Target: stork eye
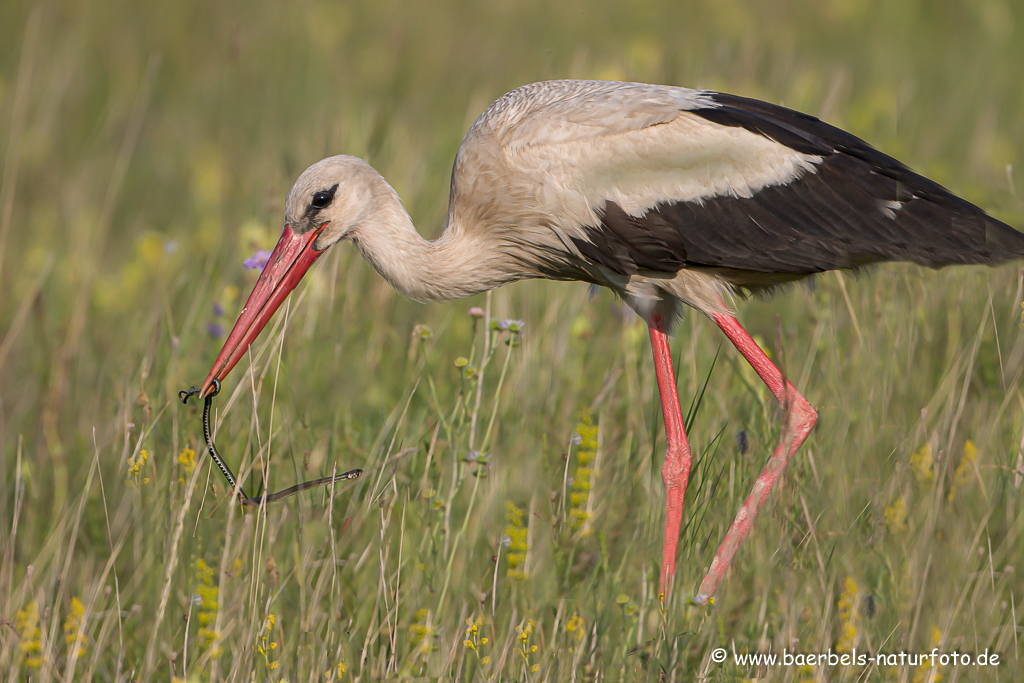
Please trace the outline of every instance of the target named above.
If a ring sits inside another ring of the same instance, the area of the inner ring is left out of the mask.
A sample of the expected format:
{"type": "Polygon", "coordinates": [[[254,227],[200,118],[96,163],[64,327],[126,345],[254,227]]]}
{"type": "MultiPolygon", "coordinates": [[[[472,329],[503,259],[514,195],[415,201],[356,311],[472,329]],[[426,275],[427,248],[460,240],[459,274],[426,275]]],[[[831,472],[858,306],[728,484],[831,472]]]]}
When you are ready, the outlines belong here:
{"type": "Polygon", "coordinates": [[[328,191],[319,191],[314,194],[311,202],[311,206],[316,209],[323,209],[330,205],[333,199],[335,187],[328,191]]]}

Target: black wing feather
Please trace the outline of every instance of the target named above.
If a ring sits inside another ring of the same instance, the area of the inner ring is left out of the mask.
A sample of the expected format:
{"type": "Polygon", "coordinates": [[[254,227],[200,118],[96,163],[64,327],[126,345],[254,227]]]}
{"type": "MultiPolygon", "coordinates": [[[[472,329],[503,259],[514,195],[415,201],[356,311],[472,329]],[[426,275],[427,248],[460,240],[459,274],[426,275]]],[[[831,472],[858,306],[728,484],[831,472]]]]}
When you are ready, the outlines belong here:
{"type": "Polygon", "coordinates": [[[737,285],[756,288],[832,269],[853,268],[884,261],[907,261],[931,267],[959,264],[995,264],[1024,257],[1024,235],[852,135],[808,115],[760,101],[729,95],[707,94],[718,105],[689,111],[717,124],[748,129],[795,150],[824,158],[815,171],[785,184],[764,187],[749,198],[715,196],[698,201],[665,201],[640,216],[630,216],[611,200],[599,209],[601,224],[587,228],[588,240],[574,240],[583,256],[622,275],[644,270],[671,273],[687,267],[721,269],[737,285]]]}

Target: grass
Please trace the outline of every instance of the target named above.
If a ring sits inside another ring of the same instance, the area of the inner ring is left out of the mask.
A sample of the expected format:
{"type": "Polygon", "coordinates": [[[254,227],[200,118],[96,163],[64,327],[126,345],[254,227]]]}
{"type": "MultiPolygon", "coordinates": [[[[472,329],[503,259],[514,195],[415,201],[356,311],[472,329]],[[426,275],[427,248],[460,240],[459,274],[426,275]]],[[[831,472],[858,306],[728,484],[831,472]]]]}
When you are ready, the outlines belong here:
{"type": "Polygon", "coordinates": [[[774,680],[1013,680],[1021,664],[1023,402],[1022,267],[928,271],[895,264],[856,276],[829,274],[772,300],[741,303],[737,315],[820,412],[819,424],[793,462],[710,608],[686,604],[779,433],[779,407],[711,323],[689,315],[672,338],[683,403],[703,395],[689,431],[697,460],[687,497],[677,590],[665,604],[656,596],[664,502],[659,473],[664,441],[645,328],[612,297],[579,284],[524,282],[466,301],[424,307],[401,299],[348,247],[332,249],[232,376],[216,403],[217,444],[252,493],[265,476],[273,488],[359,466],[365,477],[333,497],[313,492],[257,513],[239,511],[203,452],[199,407],[179,405],[176,392],[202,379],[222,342],[214,327],[229,326],[254,280],[241,260],[276,241],[286,189],[304,167],[328,153],[362,154],[393,182],[427,235],[443,222],[451,160],[464,130],[489,102],[515,85],[550,77],[618,78],[715,88],[776,101],[819,115],[860,135],[1018,227],[1022,227],[1024,9],[1001,0],[909,2],[541,3],[77,3],[9,2],[0,6],[0,159],[0,669],[7,680],[369,680],[404,677],[522,680],[737,680],[764,673],[774,680]],[[759,670],[710,660],[716,646],[732,651],[995,652],[1000,666],[791,666],[759,670]],[[490,330],[489,321],[524,320],[519,333],[490,330]]]}

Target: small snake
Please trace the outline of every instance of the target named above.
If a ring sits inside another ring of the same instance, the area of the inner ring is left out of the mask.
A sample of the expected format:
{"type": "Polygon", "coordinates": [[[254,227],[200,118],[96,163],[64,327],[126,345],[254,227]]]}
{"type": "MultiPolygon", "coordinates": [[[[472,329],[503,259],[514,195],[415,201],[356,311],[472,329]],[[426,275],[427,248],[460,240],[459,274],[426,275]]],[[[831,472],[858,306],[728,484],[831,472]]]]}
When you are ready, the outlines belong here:
{"type": "MultiPolygon", "coordinates": [[[[213,399],[220,391],[221,383],[214,378],[213,383],[213,390],[205,398],[203,417],[203,431],[209,454],[226,479],[231,490],[236,491],[241,505],[246,506],[257,506],[264,502],[270,503],[279,501],[302,491],[332,483],[348,481],[358,478],[362,473],[362,469],[355,469],[335,475],[301,483],[272,494],[265,494],[249,498],[238,483],[235,476],[218,452],[213,440],[210,417],[213,399]]],[[[193,386],[187,390],[179,391],[179,399],[183,404],[187,404],[187,399],[201,391],[193,386]]]]}

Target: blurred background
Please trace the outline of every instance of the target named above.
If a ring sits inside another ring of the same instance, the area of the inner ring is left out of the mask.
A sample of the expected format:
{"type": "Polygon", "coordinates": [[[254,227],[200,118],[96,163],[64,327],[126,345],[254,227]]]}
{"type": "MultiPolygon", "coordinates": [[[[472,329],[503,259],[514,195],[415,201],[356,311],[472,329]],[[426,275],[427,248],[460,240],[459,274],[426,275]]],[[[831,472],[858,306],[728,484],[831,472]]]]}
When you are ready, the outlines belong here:
{"type": "MultiPolygon", "coordinates": [[[[490,102],[517,85],[556,77],[632,80],[720,90],[798,108],[847,129],[1019,229],[1024,226],[1024,4],[1016,0],[785,0],[774,2],[314,2],[20,2],[0,5],[0,576],[1,662],[10,678],[122,680],[169,676],[190,680],[371,679],[393,676],[737,680],[752,671],[708,659],[718,644],[738,650],[999,651],[1007,681],[1019,654],[1021,581],[1022,364],[1021,267],[929,271],[890,265],[859,276],[829,274],[770,301],[742,302],[738,315],[822,416],[710,608],[686,604],[778,435],[779,409],[709,321],[689,315],[673,339],[683,405],[698,405],[689,427],[698,462],[688,495],[677,590],[664,604],[657,597],[663,502],[659,471],[664,440],[644,326],[606,292],[591,297],[584,284],[523,282],[467,301],[423,306],[400,298],[345,244],[331,250],[255,350],[251,374],[236,370],[217,403],[218,446],[254,493],[265,473],[273,490],[338,469],[365,468],[360,484],[328,500],[321,491],[259,513],[240,513],[205,458],[197,406],[180,406],[176,392],[203,379],[256,277],[241,262],[278,239],[287,190],[300,171],[325,155],[362,155],[394,185],[426,237],[437,236],[445,218],[452,160],[465,130],[490,102]],[[524,320],[521,333],[489,332],[487,320],[524,320]],[[472,305],[488,309],[484,321],[466,315],[472,305]]],[[[996,670],[862,667],[772,669],[784,680],[989,678],[996,670]]]]}

